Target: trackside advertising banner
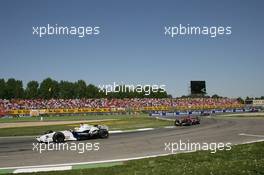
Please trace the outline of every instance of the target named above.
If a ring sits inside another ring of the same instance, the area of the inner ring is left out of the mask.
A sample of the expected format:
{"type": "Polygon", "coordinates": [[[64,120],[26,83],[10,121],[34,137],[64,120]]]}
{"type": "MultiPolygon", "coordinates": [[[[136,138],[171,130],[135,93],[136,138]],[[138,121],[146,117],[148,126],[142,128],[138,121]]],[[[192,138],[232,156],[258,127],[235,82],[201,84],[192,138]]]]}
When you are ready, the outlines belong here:
{"type": "MultiPolygon", "coordinates": [[[[7,114],[12,115],[28,115],[37,116],[40,114],[69,114],[88,113],[117,113],[130,111],[134,112],[151,111],[180,111],[201,110],[209,110],[219,109],[219,113],[220,112],[224,110],[232,110],[237,108],[241,108],[244,106],[242,105],[231,105],[215,106],[211,106],[205,105],[207,106],[196,106],[190,107],[180,106],[176,107],[166,106],[157,106],[138,108],[88,108],[83,108],[63,109],[45,109],[25,110],[10,110],[6,112],[7,114]]],[[[215,114],[216,112],[217,114],[218,110],[215,110],[215,114]]]]}

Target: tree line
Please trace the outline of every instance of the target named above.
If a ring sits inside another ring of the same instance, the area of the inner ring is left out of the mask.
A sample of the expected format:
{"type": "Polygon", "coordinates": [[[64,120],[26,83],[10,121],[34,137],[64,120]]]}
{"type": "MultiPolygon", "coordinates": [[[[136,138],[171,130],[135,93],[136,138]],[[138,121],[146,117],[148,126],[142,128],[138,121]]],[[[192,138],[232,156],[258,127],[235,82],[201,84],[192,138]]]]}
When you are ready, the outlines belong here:
{"type": "Polygon", "coordinates": [[[79,80],[75,82],[65,81],[57,81],[51,78],[45,78],[42,82],[34,81],[29,81],[24,88],[22,80],[17,80],[13,78],[9,78],[8,80],[0,79],[0,99],[56,99],[60,98],[62,99],[66,99],[97,98],[166,98],[170,96],[166,92],[160,91],[154,93],[150,88],[150,95],[146,96],[144,90],[141,92],[128,92],[130,91],[122,92],[112,92],[106,95],[105,93],[96,86],[92,84],[88,84],[83,80],[79,80]]]}

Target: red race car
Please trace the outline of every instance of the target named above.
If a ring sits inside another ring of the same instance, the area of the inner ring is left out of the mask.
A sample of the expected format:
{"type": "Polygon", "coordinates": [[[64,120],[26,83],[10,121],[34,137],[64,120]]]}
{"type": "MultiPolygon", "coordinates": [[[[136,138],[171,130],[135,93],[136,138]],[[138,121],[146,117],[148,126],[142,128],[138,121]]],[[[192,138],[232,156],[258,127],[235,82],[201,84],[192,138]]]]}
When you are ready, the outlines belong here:
{"type": "Polygon", "coordinates": [[[194,117],[189,116],[185,117],[177,118],[175,121],[175,126],[188,126],[200,124],[200,120],[198,116],[194,117]]]}

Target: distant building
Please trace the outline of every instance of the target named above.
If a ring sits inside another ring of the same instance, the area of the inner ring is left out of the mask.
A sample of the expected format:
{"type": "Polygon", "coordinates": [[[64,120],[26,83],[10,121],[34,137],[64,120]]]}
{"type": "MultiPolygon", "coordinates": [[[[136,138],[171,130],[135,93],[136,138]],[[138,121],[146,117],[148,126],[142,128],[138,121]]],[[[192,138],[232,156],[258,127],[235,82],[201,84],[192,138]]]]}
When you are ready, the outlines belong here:
{"type": "Polygon", "coordinates": [[[264,100],[253,100],[252,103],[253,107],[264,107],[264,100]]]}

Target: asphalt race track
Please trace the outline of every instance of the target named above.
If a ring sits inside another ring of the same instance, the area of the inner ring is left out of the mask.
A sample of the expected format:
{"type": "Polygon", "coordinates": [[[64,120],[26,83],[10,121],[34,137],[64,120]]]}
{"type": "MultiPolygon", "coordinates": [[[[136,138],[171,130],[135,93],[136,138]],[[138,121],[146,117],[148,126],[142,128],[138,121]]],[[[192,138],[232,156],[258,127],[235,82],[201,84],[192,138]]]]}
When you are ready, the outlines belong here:
{"type": "Polygon", "coordinates": [[[181,139],[182,142],[191,142],[200,143],[204,142],[211,143],[217,143],[221,142],[226,143],[238,144],[257,141],[264,140],[264,119],[252,118],[251,119],[245,118],[228,119],[202,118],[201,125],[171,128],[162,128],[149,131],[117,134],[111,134],[108,139],[97,139],[84,141],[75,143],[91,142],[90,143],[100,142],[100,149],[97,151],[87,151],[81,154],[76,151],[45,151],[40,154],[37,150],[33,151],[33,142],[37,143],[33,137],[20,137],[0,138],[0,167],[17,167],[24,166],[47,165],[96,161],[129,158],[171,153],[167,150],[165,152],[165,143],[173,142],[177,142],[181,139]]]}

